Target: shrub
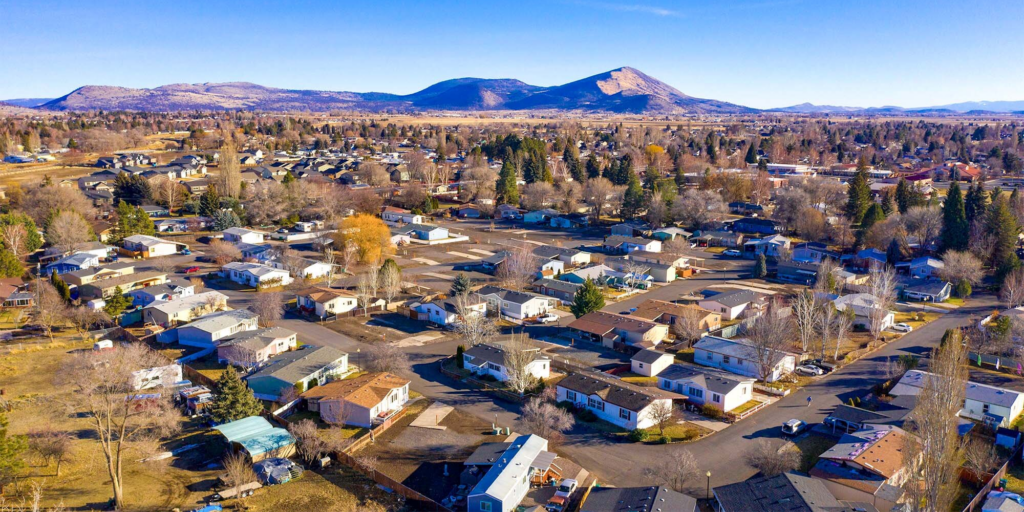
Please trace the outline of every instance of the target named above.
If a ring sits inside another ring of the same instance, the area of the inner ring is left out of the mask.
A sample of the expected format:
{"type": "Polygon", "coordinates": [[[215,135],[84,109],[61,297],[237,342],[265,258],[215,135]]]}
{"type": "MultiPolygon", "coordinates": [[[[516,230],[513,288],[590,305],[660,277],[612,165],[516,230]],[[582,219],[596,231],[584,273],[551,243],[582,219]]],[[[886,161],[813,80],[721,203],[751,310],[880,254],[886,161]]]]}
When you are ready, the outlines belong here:
{"type": "Polygon", "coordinates": [[[649,438],[649,433],[645,430],[637,428],[629,432],[628,439],[632,442],[646,442],[649,438]]]}
{"type": "Polygon", "coordinates": [[[714,419],[721,419],[724,415],[722,411],[716,407],[710,404],[704,404],[701,409],[701,414],[707,417],[714,419]]]}
{"type": "Polygon", "coordinates": [[[662,435],[656,441],[657,444],[667,444],[670,442],[670,438],[668,436],[662,435]]]}
{"type": "Polygon", "coordinates": [[[581,421],[586,422],[593,422],[598,420],[598,418],[595,413],[594,413],[588,409],[580,408],[576,413],[577,418],[581,421]]]}

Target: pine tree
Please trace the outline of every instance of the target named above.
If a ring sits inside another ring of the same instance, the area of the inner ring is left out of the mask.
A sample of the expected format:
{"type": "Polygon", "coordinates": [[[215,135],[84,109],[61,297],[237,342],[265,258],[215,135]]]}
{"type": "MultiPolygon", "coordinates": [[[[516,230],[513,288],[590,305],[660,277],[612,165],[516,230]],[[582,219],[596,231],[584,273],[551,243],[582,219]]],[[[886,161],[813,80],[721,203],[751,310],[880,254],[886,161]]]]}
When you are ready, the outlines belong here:
{"type": "Polygon", "coordinates": [[[1020,228],[1011,210],[1005,197],[1000,197],[990,206],[987,218],[986,232],[994,236],[995,240],[995,245],[992,252],[990,264],[994,267],[999,281],[1011,271],[1020,266],[1020,259],[1014,254],[1020,228]]]}
{"type": "Polygon", "coordinates": [[[860,223],[862,218],[867,210],[871,203],[871,193],[866,170],[859,170],[854,177],[848,184],[848,200],[846,208],[846,212],[852,223],[860,223]]]}
{"type": "Polygon", "coordinates": [[[582,287],[578,289],[574,295],[573,303],[570,308],[575,317],[579,318],[589,313],[602,309],[605,305],[605,301],[603,295],[598,287],[591,279],[587,279],[584,283],[582,287]]]}
{"type": "Polygon", "coordinates": [[[969,232],[963,200],[959,186],[955,181],[949,187],[943,210],[943,230],[941,236],[941,245],[944,250],[965,250],[968,244],[969,232]]]}
{"type": "Polygon", "coordinates": [[[746,163],[751,164],[757,163],[757,157],[754,143],[752,143],[748,146],[748,150],[744,159],[746,163]]]}
{"type": "Polygon", "coordinates": [[[753,278],[764,278],[767,274],[767,265],[766,258],[764,254],[758,254],[753,273],[753,278]]]}
{"type": "Polygon", "coordinates": [[[25,269],[22,263],[14,253],[6,249],[0,249],[0,277],[10,278],[13,277],[21,277],[25,274],[25,269]]]}
{"type": "Polygon", "coordinates": [[[282,179],[281,183],[285,185],[291,184],[292,183],[296,181],[296,179],[294,175],[289,171],[288,170],[282,179]]]}
{"type": "Polygon", "coordinates": [[[766,159],[760,159],[757,164],[757,168],[759,172],[762,171],[767,172],[768,170],[768,163],[766,159]]]}
{"type": "Polygon", "coordinates": [[[456,297],[468,293],[472,285],[471,281],[464,273],[459,273],[453,281],[449,293],[449,297],[456,297]]]}
{"type": "Polygon", "coordinates": [[[217,393],[208,409],[213,420],[217,423],[225,423],[260,414],[264,410],[261,402],[254,396],[252,391],[241,381],[233,366],[229,365],[219,378],[217,384],[217,393]]]}
{"type": "Polygon", "coordinates": [[[515,205],[519,203],[518,189],[516,172],[511,157],[511,151],[507,151],[508,156],[503,162],[496,185],[496,198],[499,204],[508,204],[515,205]]]}
{"type": "Polygon", "coordinates": [[[71,291],[69,286],[57,273],[56,269],[54,269],[51,274],[50,278],[50,282],[64,301],[70,304],[71,300],[71,291]]]}
{"type": "Polygon", "coordinates": [[[578,149],[573,141],[569,141],[566,146],[563,152],[563,160],[569,173],[572,177],[574,181],[581,183],[586,180],[586,171],[579,157],[578,149]]]}
{"type": "Polygon", "coordinates": [[[969,188],[964,200],[965,213],[968,225],[972,225],[977,218],[985,212],[987,198],[979,182],[969,188]]]}
{"type": "Polygon", "coordinates": [[[897,237],[893,237],[886,251],[886,259],[889,264],[894,266],[903,259],[903,249],[902,245],[897,237]]]}
{"type": "Polygon", "coordinates": [[[105,304],[103,308],[106,313],[113,318],[119,317],[123,311],[131,305],[131,301],[128,298],[124,296],[123,291],[120,286],[116,286],[110,298],[105,299],[105,304]]]}
{"type": "Polygon", "coordinates": [[[212,217],[214,213],[220,209],[220,199],[215,186],[211,184],[208,188],[207,191],[202,194],[198,211],[199,215],[207,217],[212,217]]]}
{"type": "Polygon", "coordinates": [[[911,205],[911,192],[909,184],[904,177],[900,179],[896,187],[895,198],[898,209],[901,214],[905,214],[911,205]]]}
{"type": "Polygon", "coordinates": [[[886,217],[882,206],[873,202],[864,215],[861,222],[861,227],[863,230],[867,230],[878,222],[883,221],[886,217]]]}
{"type": "Polygon", "coordinates": [[[586,163],[586,169],[588,178],[596,178],[601,176],[601,167],[595,154],[592,152],[588,157],[586,163]]]}
{"type": "Polygon", "coordinates": [[[623,199],[623,203],[621,209],[621,216],[623,220],[635,218],[643,208],[644,204],[644,194],[639,180],[635,174],[631,174],[623,199]]]}
{"type": "Polygon", "coordinates": [[[465,351],[465,346],[461,344],[457,346],[456,361],[457,366],[461,369],[464,368],[464,362],[463,355],[465,351]]]}
{"type": "Polygon", "coordinates": [[[897,207],[894,198],[893,192],[891,188],[883,189],[882,196],[881,206],[886,218],[896,211],[897,211],[897,207]]]}
{"type": "Polygon", "coordinates": [[[4,483],[16,479],[25,467],[23,455],[27,449],[28,445],[26,436],[20,435],[12,435],[8,430],[9,423],[5,412],[0,408],[0,493],[2,493],[4,483]]]}

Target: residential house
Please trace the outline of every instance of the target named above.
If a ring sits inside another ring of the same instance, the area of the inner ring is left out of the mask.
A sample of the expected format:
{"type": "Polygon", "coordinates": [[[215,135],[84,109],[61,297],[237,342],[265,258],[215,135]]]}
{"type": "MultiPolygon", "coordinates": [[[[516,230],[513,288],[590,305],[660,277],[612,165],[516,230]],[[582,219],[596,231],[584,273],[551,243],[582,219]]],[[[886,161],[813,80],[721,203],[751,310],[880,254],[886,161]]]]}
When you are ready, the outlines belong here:
{"type": "Polygon", "coordinates": [[[135,263],[131,261],[123,261],[110,264],[102,267],[97,266],[77,271],[73,271],[62,275],[62,279],[70,285],[80,287],[100,280],[118,277],[134,273],[135,263]]]}
{"type": "Polygon", "coordinates": [[[835,445],[820,456],[817,463],[809,471],[810,476],[823,483],[833,496],[839,499],[870,504],[882,512],[889,512],[899,503],[903,493],[902,488],[907,476],[904,466],[904,454],[910,451],[910,443],[916,442],[908,433],[897,427],[889,425],[865,425],[862,429],[843,435],[835,445]]]}
{"type": "Polygon", "coordinates": [[[328,346],[305,346],[301,349],[286,352],[273,358],[258,371],[248,376],[245,380],[256,397],[265,400],[278,401],[288,389],[294,388],[301,392],[324,384],[330,380],[340,377],[348,372],[348,354],[328,346]]]}
{"type": "Polygon", "coordinates": [[[760,255],[764,255],[767,258],[777,259],[783,254],[790,250],[791,239],[777,234],[761,239],[750,240],[744,243],[744,257],[749,258],[755,258],[760,255]]]}
{"type": "Polygon", "coordinates": [[[833,495],[822,481],[810,477],[804,474],[790,471],[772,477],[760,476],[736,483],[718,487],[712,489],[718,512],[768,512],[791,511],[824,512],[853,512],[858,509],[851,506],[846,506],[833,495]]]}
{"type": "Polygon", "coordinates": [[[634,251],[661,252],[662,245],[661,241],[634,237],[629,237],[618,235],[614,235],[606,238],[602,245],[605,251],[611,253],[628,254],[634,251]]]}
{"type": "Polygon", "coordinates": [[[560,279],[571,283],[582,284],[588,279],[600,284],[605,283],[608,277],[616,271],[605,265],[600,264],[572,271],[561,275],[560,279]]]}
{"type": "Polygon", "coordinates": [[[450,237],[448,229],[443,227],[429,224],[418,223],[416,224],[407,224],[392,230],[392,239],[396,235],[406,235],[410,240],[436,241],[446,239],[450,237]]]}
{"type": "Polygon", "coordinates": [[[550,260],[559,260],[563,262],[565,266],[576,267],[587,265],[591,263],[591,253],[576,249],[567,248],[548,245],[541,245],[533,248],[532,253],[537,257],[550,260]]]}
{"type": "Polygon", "coordinates": [[[909,286],[904,287],[902,291],[903,297],[908,300],[912,300],[930,302],[944,302],[950,298],[952,290],[951,284],[941,280],[929,279],[922,282],[913,283],[909,286]]]}
{"type": "Polygon", "coordinates": [[[267,419],[261,416],[251,416],[213,427],[225,437],[232,451],[245,454],[249,461],[255,463],[267,458],[280,457],[288,457],[294,454],[296,440],[285,428],[273,427],[267,419]]]}
{"type": "Polygon", "coordinates": [[[839,261],[840,254],[834,251],[829,250],[826,244],[818,242],[805,242],[794,245],[792,257],[793,261],[816,263],[820,263],[826,259],[831,259],[835,261],[839,261]]]}
{"type": "Polygon", "coordinates": [[[399,226],[407,224],[424,224],[424,217],[419,214],[415,214],[407,210],[397,207],[387,206],[382,210],[381,215],[382,220],[387,224],[391,226],[399,226]]]}
{"type": "MultiPolygon", "coordinates": [[[[466,350],[463,354],[464,368],[477,375],[489,375],[501,382],[507,382],[510,374],[505,351],[503,347],[486,344],[478,344],[466,350]]],[[[526,366],[524,371],[536,379],[546,379],[550,377],[550,359],[541,353],[539,349],[531,349],[532,359],[526,366]]]]}
{"type": "Polygon", "coordinates": [[[64,257],[55,262],[48,264],[45,268],[45,275],[49,275],[55,272],[58,274],[63,274],[99,266],[100,258],[94,254],[88,253],[76,253],[64,257]]]}
{"type": "Polygon", "coordinates": [[[500,456],[500,460],[493,463],[484,475],[470,491],[467,497],[467,510],[475,512],[514,512],[530,490],[534,474],[539,470],[535,466],[538,460],[554,459],[554,454],[547,458],[548,441],[535,435],[518,436],[500,456]]]}
{"type": "Polygon", "coordinates": [[[351,311],[358,307],[357,297],[348,291],[340,289],[316,288],[310,288],[296,294],[297,307],[301,310],[319,317],[323,317],[351,311]]]}
{"type": "Polygon", "coordinates": [[[145,271],[147,272],[131,273],[115,277],[93,281],[79,287],[80,297],[87,299],[111,297],[119,287],[122,294],[146,287],[161,284],[167,282],[167,274],[159,271],[145,271]]]}
{"type": "Polygon", "coordinates": [[[508,204],[497,205],[496,212],[496,216],[503,220],[521,220],[525,211],[508,204]]]}
{"type": "Polygon", "coordinates": [[[753,400],[753,386],[755,379],[751,377],[744,377],[711,369],[699,369],[690,365],[672,364],[658,374],[658,387],[668,391],[673,391],[686,396],[688,402],[697,405],[710,405],[719,409],[723,412],[728,412],[753,400]]]}
{"type": "Polygon", "coordinates": [[[224,241],[235,243],[258,244],[264,244],[266,233],[245,228],[239,227],[232,227],[223,231],[223,237],[224,241]]]}
{"type": "Polygon", "coordinates": [[[748,217],[734,221],[731,225],[733,232],[750,233],[768,235],[772,235],[782,233],[782,227],[774,221],[769,219],[748,217]]]}
{"type": "Polygon", "coordinates": [[[217,345],[217,356],[219,361],[247,368],[257,366],[277,355],[293,350],[297,347],[297,332],[281,327],[272,327],[240,332],[220,339],[217,345]]]}
{"type": "Polygon", "coordinates": [[[132,299],[132,304],[136,306],[143,307],[147,306],[157,301],[169,301],[183,297],[188,297],[194,294],[195,285],[185,279],[179,278],[172,278],[163,284],[155,285],[132,291],[126,294],[132,299]]]}
{"type": "MultiPolygon", "coordinates": [[[[426,320],[446,328],[452,328],[461,321],[458,305],[456,299],[450,297],[445,299],[438,299],[428,302],[414,302],[410,309],[416,312],[418,319],[426,320]]],[[[487,303],[484,299],[475,294],[469,294],[465,307],[475,315],[486,315],[487,303]]]]}
{"type": "Polygon", "coordinates": [[[239,262],[232,262],[223,266],[220,274],[234,282],[244,285],[255,287],[285,286],[291,283],[293,280],[288,271],[275,268],[271,266],[257,263],[239,262]]]}
{"type": "Polygon", "coordinates": [[[181,250],[189,248],[186,244],[172,242],[158,238],[146,235],[132,235],[123,240],[123,252],[125,252],[130,256],[145,258],[149,258],[176,254],[181,250]]]}
{"type": "Polygon", "coordinates": [[[639,221],[629,221],[624,223],[616,224],[610,228],[610,234],[614,236],[633,237],[637,235],[645,236],[649,234],[650,230],[650,227],[647,223],[639,221]]]}
{"type": "Polygon", "coordinates": [[[709,231],[691,239],[700,246],[705,247],[721,247],[734,248],[741,247],[746,237],[741,233],[722,231],[709,231]]]}
{"type": "Polygon", "coordinates": [[[644,251],[633,251],[628,256],[629,260],[639,262],[643,262],[656,263],[681,269],[685,269],[690,267],[689,262],[691,258],[685,256],[671,255],[664,253],[656,253],[644,251]]]}
{"type": "Polygon", "coordinates": [[[672,326],[681,319],[685,321],[694,320],[701,330],[708,331],[718,330],[721,326],[721,314],[707,310],[691,304],[681,304],[653,299],[648,299],[638,305],[636,309],[630,313],[630,316],[672,326]]]}
{"type": "Polygon", "coordinates": [[[650,349],[642,349],[631,357],[631,371],[637,374],[649,377],[657,376],[662,371],[674,363],[674,355],[650,349]]]}
{"type": "Polygon", "coordinates": [[[529,212],[523,215],[523,222],[527,224],[545,224],[549,223],[551,219],[560,215],[559,211],[551,209],[543,209],[529,212]]]}
{"type": "Polygon", "coordinates": [[[147,305],[142,313],[144,323],[158,325],[166,327],[172,327],[181,323],[186,323],[209,313],[226,308],[228,297],[217,291],[207,291],[200,293],[170,300],[156,300],[147,305]]]}
{"type": "Polygon", "coordinates": [[[663,242],[674,240],[677,238],[687,240],[694,234],[690,232],[677,227],[670,227],[655,229],[652,234],[652,237],[663,242]]]}
{"type": "Polygon", "coordinates": [[[620,346],[633,346],[641,348],[652,348],[663,341],[666,337],[670,328],[666,325],[659,324],[631,316],[621,315],[599,311],[595,311],[573,321],[568,327],[572,336],[581,340],[601,344],[606,347],[613,348],[620,346]]]}
{"type": "Polygon", "coordinates": [[[650,409],[657,404],[666,404],[671,407],[673,399],[682,397],[656,388],[636,386],[610,377],[600,376],[594,373],[574,373],[567,376],[556,384],[557,402],[567,401],[582,409],[589,409],[600,419],[627,430],[652,427],[654,423],[650,416],[650,409]]]}
{"type": "Polygon", "coordinates": [[[903,271],[915,278],[929,279],[938,276],[939,271],[944,267],[944,263],[940,260],[935,258],[925,256],[913,259],[909,262],[901,262],[896,264],[897,271],[903,271]]]}
{"type": "Polygon", "coordinates": [[[27,290],[28,285],[23,282],[21,278],[2,278],[0,281],[0,299],[3,308],[26,307],[34,306],[35,293],[27,290]]]}
{"type": "Polygon", "coordinates": [[[158,333],[156,341],[165,342],[171,342],[176,341],[182,345],[206,348],[215,346],[218,340],[243,331],[258,329],[258,315],[248,310],[228,310],[207,314],[185,325],[180,326],[174,329],[158,333]]]}
{"type": "Polygon", "coordinates": [[[767,212],[763,206],[758,204],[745,202],[732,202],[727,205],[731,212],[734,213],[746,215],[762,215],[767,212]]]}
{"type": "Polygon", "coordinates": [[[74,253],[85,253],[94,255],[103,260],[115,253],[117,248],[112,246],[107,245],[99,241],[92,241],[77,245],[74,253]]]}
{"type": "Polygon", "coordinates": [[[818,270],[820,265],[816,262],[806,261],[799,261],[795,259],[791,261],[779,261],[777,267],[777,278],[781,281],[792,283],[801,284],[810,286],[816,282],[818,270]]]}
{"type": "MultiPolygon", "coordinates": [[[[694,362],[699,365],[717,368],[736,374],[760,379],[770,383],[793,371],[796,367],[797,355],[792,353],[779,350],[772,350],[774,364],[764,364],[767,369],[766,374],[762,376],[762,363],[759,350],[745,340],[740,339],[734,340],[712,336],[705,336],[694,345],[694,362]]],[[[763,362],[767,363],[769,359],[765,358],[763,362]]]]}
{"type": "Polygon", "coordinates": [[[487,302],[490,310],[500,312],[501,315],[519,320],[536,317],[544,314],[557,305],[555,301],[544,296],[523,292],[512,291],[494,286],[485,286],[475,292],[487,302]]]}
{"type": "MultiPolygon", "coordinates": [[[[1024,394],[1011,390],[974,382],[969,380],[966,384],[966,392],[964,405],[959,412],[959,416],[986,423],[993,427],[1005,427],[1011,425],[1024,409],[1024,394]]],[[[933,374],[919,370],[912,370],[907,372],[891,390],[890,394],[894,396],[917,396],[925,386],[927,379],[931,378],[933,374]]]]}
{"type": "Polygon", "coordinates": [[[626,487],[616,487],[594,486],[584,496],[584,501],[579,508],[579,512],[624,512],[661,510],[665,512],[697,512],[697,501],[693,498],[662,486],[626,487]]]}
{"type": "Polygon", "coordinates": [[[623,275],[621,276],[616,275],[617,279],[626,282],[640,281],[644,282],[648,281],[652,282],[669,283],[674,281],[677,276],[677,270],[675,266],[649,261],[633,261],[631,257],[627,259],[626,257],[609,257],[605,259],[605,265],[609,266],[623,275]]]}
{"type": "Polygon", "coordinates": [[[458,208],[457,212],[457,216],[461,218],[471,218],[476,219],[481,217],[480,207],[473,205],[463,205],[458,208]]]}
{"type": "Polygon", "coordinates": [[[170,212],[168,208],[156,205],[149,204],[147,205],[141,205],[140,208],[145,212],[152,218],[161,217],[166,217],[170,216],[170,212]]]}
{"type": "Polygon", "coordinates": [[[737,289],[720,293],[703,299],[697,303],[700,307],[710,311],[720,313],[723,320],[729,321],[737,318],[754,316],[758,315],[767,303],[766,295],[751,290],[737,289]]]}
{"type": "Polygon", "coordinates": [[[539,294],[555,298],[564,303],[569,303],[573,301],[575,294],[582,286],[581,284],[546,278],[535,281],[532,285],[534,290],[539,294]]]}
{"type": "Polygon", "coordinates": [[[302,396],[306,401],[308,410],[319,413],[322,420],[331,424],[341,424],[368,428],[400,411],[409,400],[409,387],[410,381],[388,372],[365,374],[357,377],[332,381],[304,392],[302,396]]]}
{"type": "Polygon", "coordinates": [[[877,318],[881,330],[887,329],[894,324],[895,312],[890,310],[883,312],[880,299],[868,293],[855,293],[833,298],[832,302],[837,310],[844,312],[849,308],[854,312],[853,326],[865,329],[870,329],[873,317],[877,318]]]}
{"type": "Polygon", "coordinates": [[[589,218],[587,215],[578,213],[569,213],[550,218],[550,226],[554,228],[571,229],[577,229],[587,227],[589,224],[589,218]]]}
{"type": "Polygon", "coordinates": [[[852,264],[862,269],[871,269],[877,266],[887,264],[887,255],[885,252],[875,248],[867,248],[860,251],[859,250],[852,259],[852,264]]]}

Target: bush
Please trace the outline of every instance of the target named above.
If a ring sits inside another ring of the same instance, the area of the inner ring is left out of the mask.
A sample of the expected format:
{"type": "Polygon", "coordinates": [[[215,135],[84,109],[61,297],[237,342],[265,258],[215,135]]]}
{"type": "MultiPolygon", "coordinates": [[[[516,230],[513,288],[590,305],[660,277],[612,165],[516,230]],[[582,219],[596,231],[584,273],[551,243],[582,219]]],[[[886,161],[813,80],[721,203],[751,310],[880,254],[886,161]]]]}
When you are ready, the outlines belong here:
{"type": "Polygon", "coordinates": [[[595,413],[594,413],[588,409],[581,408],[576,411],[577,419],[584,422],[593,422],[598,420],[598,418],[595,413]]]}
{"type": "Polygon", "coordinates": [[[962,279],[957,283],[955,291],[957,296],[961,298],[968,298],[972,292],[972,288],[970,282],[965,279],[962,279]]]}
{"type": "Polygon", "coordinates": [[[704,404],[701,409],[701,414],[707,417],[714,419],[721,419],[725,414],[719,409],[710,404],[704,404]]]}
{"type": "Polygon", "coordinates": [[[629,432],[628,439],[632,442],[646,442],[649,438],[649,433],[645,430],[637,428],[629,432]]]}
{"type": "Polygon", "coordinates": [[[670,438],[668,436],[662,435],[656,441],[657,444],[667,444],[670,442],[670,438]]]}

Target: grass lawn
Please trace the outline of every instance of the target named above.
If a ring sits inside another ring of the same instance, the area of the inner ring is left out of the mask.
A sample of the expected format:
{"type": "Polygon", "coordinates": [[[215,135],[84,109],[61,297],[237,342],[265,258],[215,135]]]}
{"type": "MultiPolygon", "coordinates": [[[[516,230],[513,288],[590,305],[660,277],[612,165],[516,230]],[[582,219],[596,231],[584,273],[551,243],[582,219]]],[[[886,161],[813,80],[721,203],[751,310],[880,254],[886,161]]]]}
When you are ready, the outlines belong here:
{"type": "Polygon", "coordinates": [[[795,443],[801,454],[801,460],[800,471],[806,472],[816,464],[821,454],[836,444],[834,439],[828,437],[811,433],[799,440],[795,443]]]}
{"type": "Polygon", "coordinates": [[[187,363],[188,365],[199,373],[215,381],[219,379],[222,374],[227,368],[227,364],[219,362],[215,353],[208,356],[187,363]]]}
{"type": "Polygon", "coordinates": [[[944,303],[959,306],[963,306],[964,304],[964,299],[956,297],[951,297],[944,303]]]}
{"type": "Polygon", "coordinates": [[[1006,473],[1007,486],[1006,491],[1024,495],[1024,465],[1017,463],[1014,464],[1011,464],[1006,473]]]}
{"type": "Polygon", "coordinates": [[[755,400],[751,400],[729,411],[733,414],[739,415],[761,404],[762,402],[755,400]]]}
{"type": "Polygon", "coordinates": [[[940,317],[942,313],[930,312],[896,312],[894,320],[895,323],[906,323],[914,329],[916,329],[940,317]],[[918,314],[923,315],[923,320],[915,320],[918,314]]]}
{"type": "Polygon", "coordinates": [[[626,372],[620,375],[620,379],[625,382],[643,386],[656,385],[658,380],[657,377],[649,377],[630,372],[626,372]]]}
{"type": "Polygon", "coordinates": [[[692,347],[681,350],[676,353],[675,358],[678,361],[694,364],[694,355],[695,351],[692,347]]]}
{"type": "Polygon", "coordinates": [[[705,248],[705,252],[715,254],[720,254],[724,252],[728,248],[724,247],[707,247],[709,248],[705,248]]]}
{"type": "Polygon", "coordinates": [[[258,511],[295,510],[342,511],[360,511],[383,512],[390,509],[382,504],[394,505],[395,498],[375,488],[373,482],[359,473],[338,464],[335,468],[324,471],[306,471],[299,479],[280,485],[269,486],[258,490],[253,496],[245,500],[246,509],[258,511]],[[372,496],[363,498],[369,492],[372,496]]]}
{"type": "Polygon", "coordinates": [[[656,426],[645,429],[649,434],[651,439],[655,440],[662,435],[666,436],[670,438],[670,442],[686,442],[698,438],[700,434],[699,429],[683,424],[674,424],[666,427],[663,434],[661,434],[656,426]]]}

